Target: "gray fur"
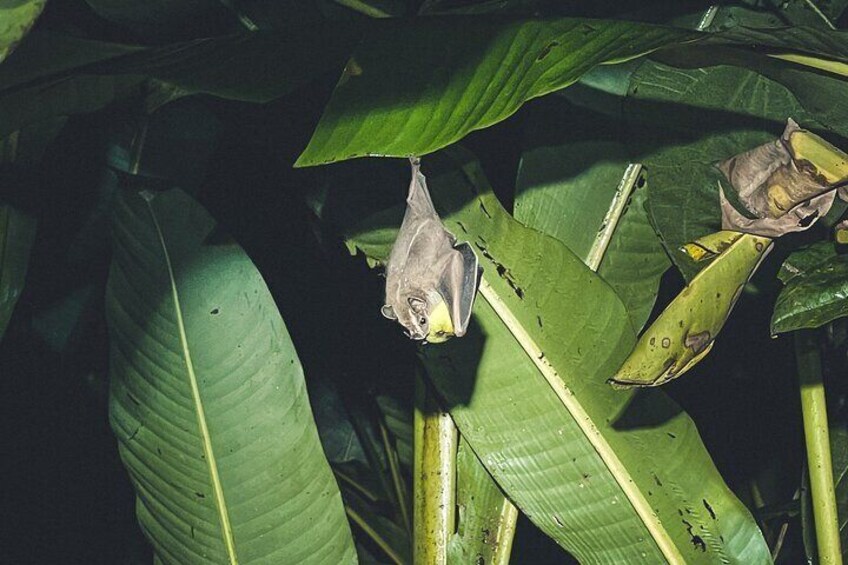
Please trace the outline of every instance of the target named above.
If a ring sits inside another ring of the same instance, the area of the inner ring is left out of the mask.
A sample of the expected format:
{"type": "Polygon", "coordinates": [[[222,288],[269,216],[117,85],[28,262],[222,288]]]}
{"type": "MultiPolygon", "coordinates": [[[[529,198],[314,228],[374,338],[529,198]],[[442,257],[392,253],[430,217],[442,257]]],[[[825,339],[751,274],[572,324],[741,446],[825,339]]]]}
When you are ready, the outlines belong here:
{"type": "Polygon", "coordinates": [[[411,159],[412,173],[404,218],[390,255],[386,271],[386,297],[382,312],[388,318],[397,320],[406,330],[411,339],[422,340],[429,334],[429,313],[443,298],[447,304],[456,336],[463,336],[467,329],[479,277],[477,257],[467,243],[455,247],[456,239],[443,225],[433,205],[418,159],[411,159]]]}

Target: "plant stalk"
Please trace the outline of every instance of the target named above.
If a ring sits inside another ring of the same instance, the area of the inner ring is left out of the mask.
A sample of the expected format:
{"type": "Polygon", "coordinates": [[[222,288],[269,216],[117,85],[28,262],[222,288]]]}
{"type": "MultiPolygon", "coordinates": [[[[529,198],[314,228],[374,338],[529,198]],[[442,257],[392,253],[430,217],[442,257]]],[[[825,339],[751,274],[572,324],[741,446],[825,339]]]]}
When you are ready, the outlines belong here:
{"type": "Polygon", "coordinates": [[[447,563],[449,541],[455,530],[456,484],[458,433],[450,414],[440,409],[432,392],[425,384],[423,375],[419,373],[416,378],[414,426],[414,483],[413,536],[414,564],[443,565],[447,563]]]}
{"type": "Polygon", "coordinates": [[[627,166],[605,217],[586,259],[586,265],[596,273],[599,268],[612,238],[614,232],[623,214],[627,204],[640,176],[642,169],[642,165],[632,163],[627,166]]]}
{"type": "Polygon", "coordinates": [[[800,384],[800,393],[811,489],[814,520],[819,558],[819,562],[824,565],[841,565],[842,561],[837,510],[834,485],[825,394],[822,376],[821,363],[816,332],[809,330],[797,331],[795,337],[796,355],[800,384]]]}

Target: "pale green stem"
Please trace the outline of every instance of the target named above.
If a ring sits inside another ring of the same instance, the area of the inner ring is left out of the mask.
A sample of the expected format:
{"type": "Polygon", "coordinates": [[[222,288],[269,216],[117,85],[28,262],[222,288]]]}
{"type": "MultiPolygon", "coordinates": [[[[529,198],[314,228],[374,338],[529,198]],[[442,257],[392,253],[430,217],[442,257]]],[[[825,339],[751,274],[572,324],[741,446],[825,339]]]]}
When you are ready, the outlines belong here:
{"type": "Polygon", "coordinates": [[[346,504],[345,509],[350,519],[362,529],[370,539],[376,543],[395,564],[400,565],[404,563],[403,557],[396,552],[391,545],[378,531],[373,528],[369,522],[352,508],[346,504]]]}
{"type": "Polygon", "coordinates": [[[245,14],[230,0],[220,0],[222,4],[232,11],[236,16],[241,24],[249,31],[254,32],[259,30],[259,27],[254,23],[250,17],[245,14]]]}
{"type": "Polygon", "coordinates": [[[426,565],[446,565],[448,544],[455,530],[456,462],[458,435],[454,422],[448,413],[440,409],[424,382],[423,376],[419,374],[416,379],[414,426],[414,480],[413,537],[414,563],[426,565]]]}
{"type": "Polygon", "coordinates": [[[384,422],[380,418],[379,425],[381,437],[386,455],[396,497],[398,502],[398,506],[404,526],[408,532],[411,532],[412,525],[409,513],[407,498],[407,490],[403,479],[397,452],[390,439],[388,430],[384,422]]]}
{"type": "Polygon", "coordinates": [[[626,169],[618,186],[609,208],[585,261],[588,267],[594,271],[598,270],[620,219],[640,176],[642,168],[642,164],[629,164],[626,169]]]}
{"type": "Polygon", "coordinates": [[[353,478],[352,477],[336,467],[333,467],[332,470],[336,477],[340,481],[345,483],[358,493],[369,502],[374,503],[379,502],[379,496],[364,485],[353,478]]]}
{"type": "Polygon", "coordinates": [[[712,24],[717,14],[719,9],[719,5],[711,5],[704,13],[696,28],[699,31],[703,31],[709,28],[712,24]]]}
{"type": "Polygon", "coordinates": [[[519,511],[515,505],[513,505],[509,499],[505,497],[503,503],[500,514],[501,517],[499,521],[500,526],[497,534],[496,543],[498,544],[492,559],[491,565],[509,565],[519,511]]]}
{"type": "Polygon", "coordinates": [[[813,11],[820,19],[822,19],[829,29],[833,30],[837,29],[831,21],[818,7],[813,0],[804,0],[805,2],[813,11]]]}
{"type": "Polygon", "coordinates": [[[373,18],[389,18],[393,15],[377,7],[371,5],[367,2],[362,0],[334,0],[339,4],[347,8],[358,12],[373,18]]]}
{"type": "Polygon", "coordinates": [[[795,336],[796,358],[799,374],[801,402],[806,444],[819,562],[823,565],[842,565],[839,531],[839,527],[834,486],[825,393],[822,378],[821,364],[816,333],[809,330],[798,331],[795,336]]]}

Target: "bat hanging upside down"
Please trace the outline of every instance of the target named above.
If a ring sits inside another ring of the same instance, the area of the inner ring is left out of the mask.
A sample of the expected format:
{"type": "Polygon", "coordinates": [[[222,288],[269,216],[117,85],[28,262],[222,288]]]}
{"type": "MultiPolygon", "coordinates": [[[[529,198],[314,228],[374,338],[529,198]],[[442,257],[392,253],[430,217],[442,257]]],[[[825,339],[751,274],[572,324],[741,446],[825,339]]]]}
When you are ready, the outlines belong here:
{"type": "Polygon", "coordinates": [[[390,255],[386,271],[386,297],[382,312],[385,317],[397,321],[404,327],[409,338],[434,343],[441,343],[453,336],[463,337],[467,330],[480,275],[477,257],[468,243],[456,244],[456,238],[444,227],[433,205],[418,158],[411,158],[412,174],[404,218],[390,255]]]}

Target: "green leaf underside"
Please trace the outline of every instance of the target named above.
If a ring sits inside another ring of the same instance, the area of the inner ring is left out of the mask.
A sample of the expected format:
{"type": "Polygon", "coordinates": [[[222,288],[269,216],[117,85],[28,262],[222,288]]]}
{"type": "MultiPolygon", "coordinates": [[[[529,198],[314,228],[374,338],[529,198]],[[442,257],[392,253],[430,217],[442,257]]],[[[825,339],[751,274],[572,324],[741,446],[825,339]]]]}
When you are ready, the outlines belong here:
{"type": "MultiPolygon", "coordinates": [[[[423,349],[428,370],[461,431],[499,485],[530,519],[582,562],[658,562],[665,558],[679,562],[769,562],[768,550],[750,514],[730,492],[715,469],[688,417],[660,391],[636,394],[612,390],[606,383],[636,340],[624,308],[614,292],[559,242],[511,220],[487,188],[481,174],[468,156],[442,153],[424,161],[435,203],[450,230],[477,247],[487,285],[514,316],[511,328],[481,293],[475,305],[475,321],[466,337],[423,349]],[[581,414],[570,414],[527,352],[512,334],[525,331],[544,353],[545,362],[557,372],[581,414]]],[[[379,214],[354,230],[348,244],[375,258],[386,259],[393,237],[387,226],[398,226],[401,210],[379,214]]]]}
{"type": "MultiPolygon", "coordinates": [[[[621,103],[626,126],[631,159],[644,164],[648,172],[650,196],[649,207],[652,222],[660,234],[668,252],[688,281],[703,267],[693,262],[679,248],[684,244],[720,229],[720,211],[718,201],[718,184],[729,186],[715,166],[717,162],[779,137],[787,118],[792,117],[806,128],[821,131],[834,127],[831,118],[842,111],[834,105],[804,104],[782,85],[751,70],[727,66],[719,66],[702,69],[682,69],[647,60],[630,73],[615,74],[604,68],[596,69],[591,77],[595,84],[602,84],[605,77],[627,95],[621,103]]],[[[817,77],[817,86],[840,98],[848,92],[848,83],[826,77],[817,77]]],[[[580,86],[583,91],[565,92],[570,99],[578,95],[580,104],[591,103],[592,97],[603,98],[604,92],[580,86]]]]}
{"type": "Polygon", "coordinates": [[[35,237],[36,221],[9,205],[0,205],[0,339],[2,339],[24,285],[31,247],[35,237]]]}
{"type": "Polygon", "coordinates": [[[519,20],[468,18],[434,18],[388,26],[368,38],[353,55],[345,76],[337,87],[307,148],[296,163],[305,166],[370,155],[402,156],[427,154],[453,143],[470,132],[497,123],[514,113],[525,101],[567,86],[595,65],[631,59],[673,43],[697,38],[694,32],[631,22],[577,19],[519,20]]]}
{"type": "MultiPolygon", "coordinates": [[[[550,97],[532,105],[525,129],[525,146],[516,183],[515,218],[522,223],[558,239],[585,262],[600,230],[617,189],[629,164],[626,145],[620,141],[621,132],[618,125],[599,116],[590,119],[558,97],[550,97]]],[[[644,186],[634,191],[627,209],[619,220],[597,273],[614,289],[625,304],[635,331],[641,330],[653,307],[660,279],[670,262],[658,237],[649,223],[646,207],[648,187],[644,186]]]]}
{"type": "Polygon", "coordinates": [[[146,201],[136,193],[123,193],[117,202],[114,229],[115,248],[106,299],[111,342],[110,422],[118,439],[121,456],[136,489],[138,520],[162,562],[257,563],[339,563],[355,561],[355,554],[340,495],[320,445],[296,352],[263,279],[239,246],[221,239],[209,214],[181,191],[173,190],[146,201]]]}
{"type": "Polygon", "coordinates": [[[0,4],[0,64],[4,61],[29,31],[43,10],[47,0],[17,0],[0,4]]]}
{"type": "Polygon", "coordinates": [[[787,258],[781,270],[781,278],[785,284],[776,301],[770,329],[774,334],[806,328],[816,328],[834,320],[848,315],[848,257],[836,253],[831,242],[823,242],[806,249],[795,252],[787,258]]]}

